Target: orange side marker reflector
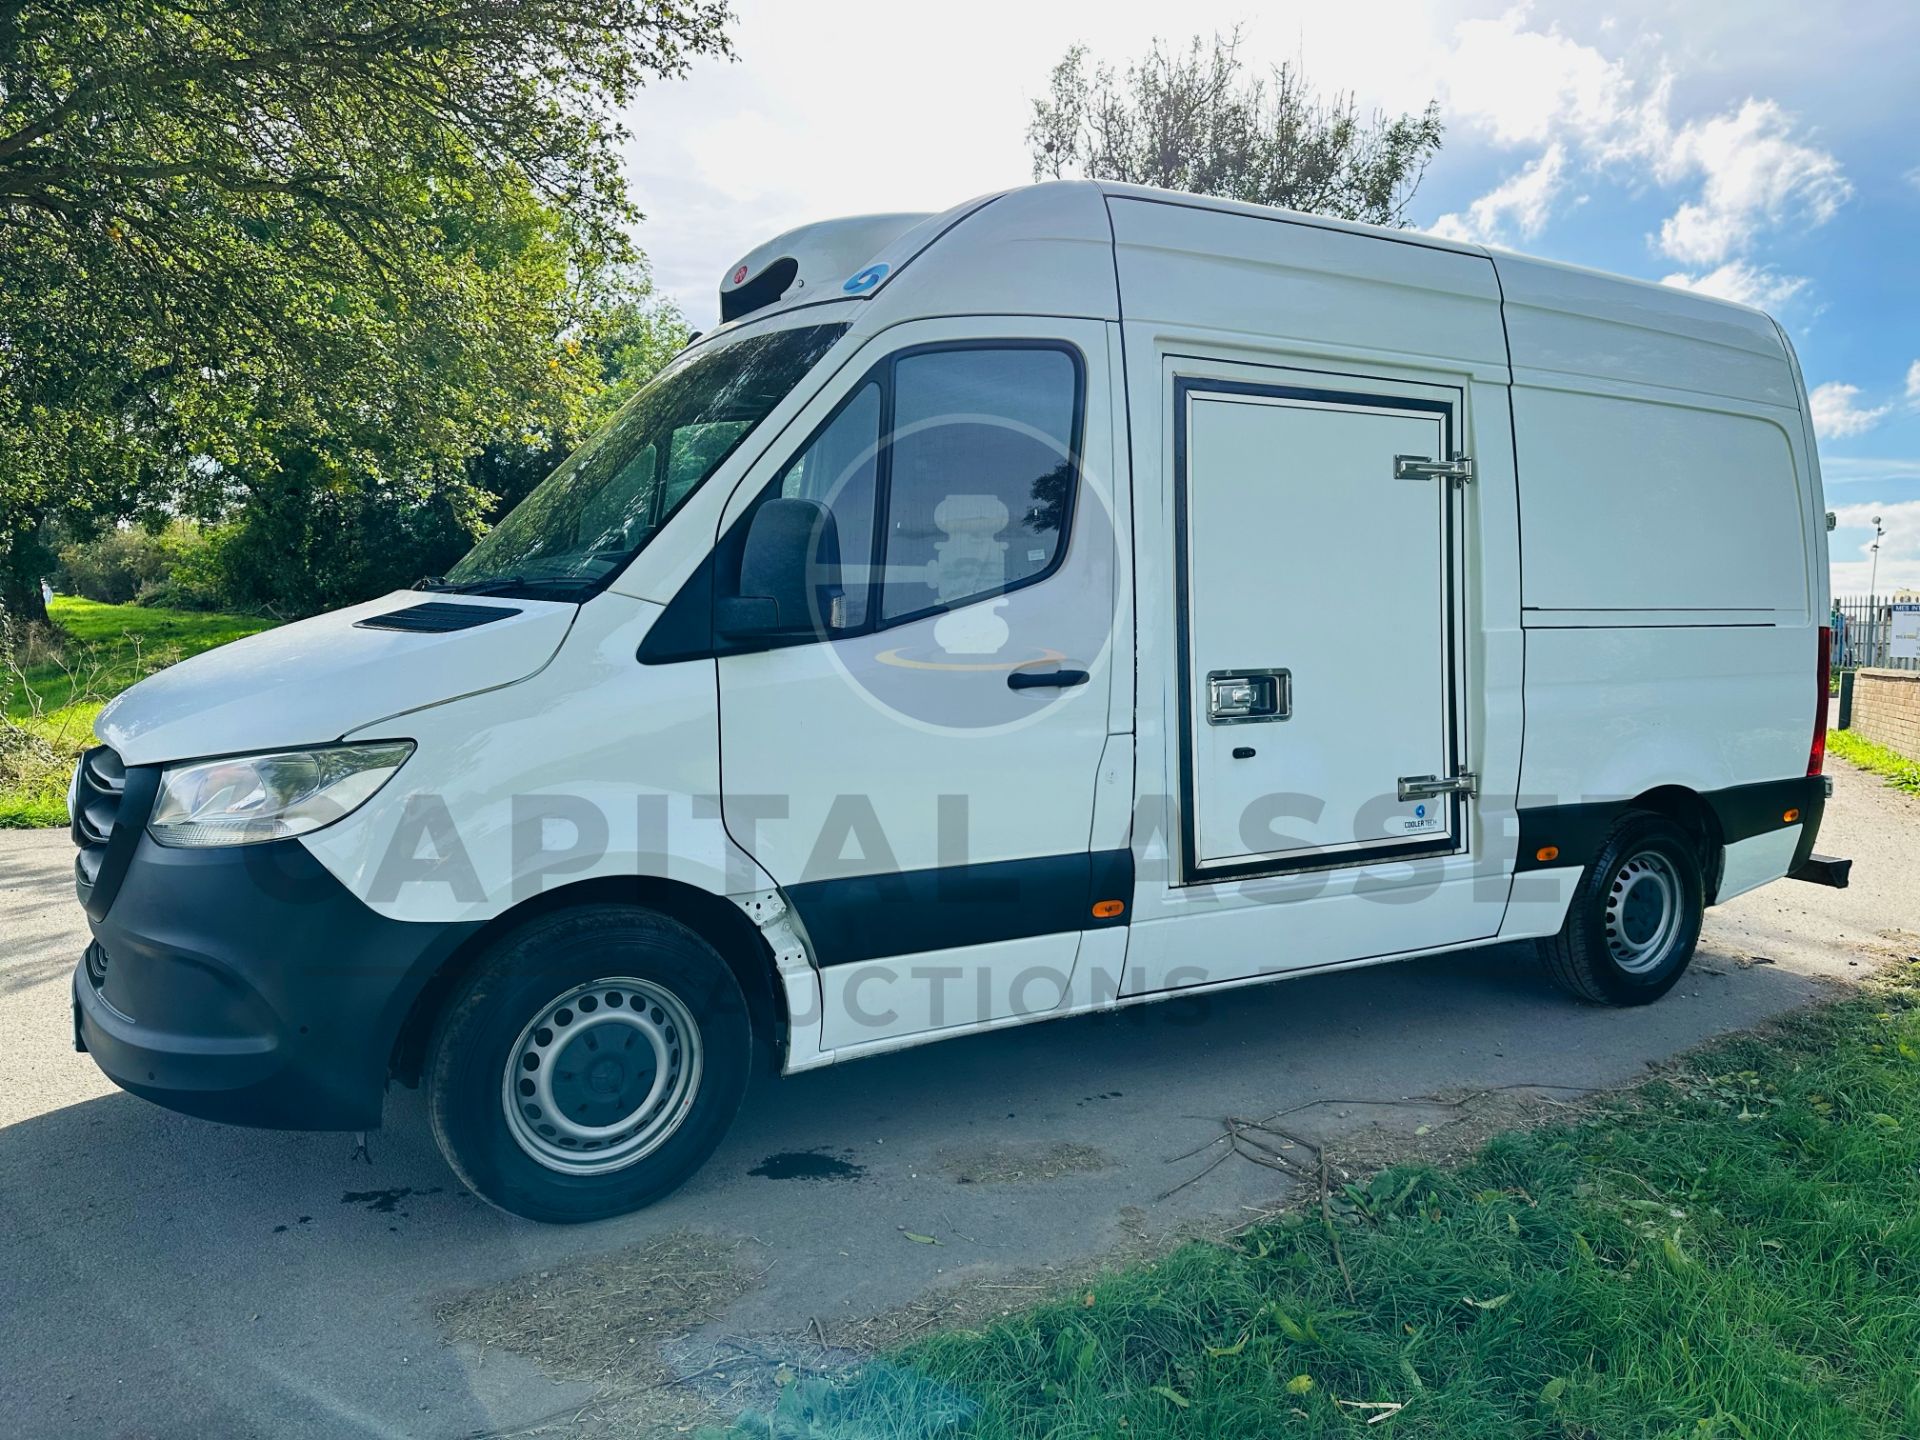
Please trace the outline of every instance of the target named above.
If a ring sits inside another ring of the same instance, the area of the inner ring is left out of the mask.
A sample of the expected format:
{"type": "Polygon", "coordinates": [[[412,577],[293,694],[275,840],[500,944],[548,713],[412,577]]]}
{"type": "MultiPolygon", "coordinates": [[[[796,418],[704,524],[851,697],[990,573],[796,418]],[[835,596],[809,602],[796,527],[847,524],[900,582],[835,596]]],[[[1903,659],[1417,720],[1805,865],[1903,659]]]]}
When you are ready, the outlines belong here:
{"type": "Polygon", "coordinates": [[[1543,863],[1552,861],[1558,858],[1560,852],[1557,846],[1548,845],[1539,848],[1536,852],[1536,860],[1543,863]]]}
{"type": "Polygon", "coordinates": [[[1125,902],[1115,899],[1096,901],[1092,907],[1092,915],[1097,918],[1111,918],[1121,915],[1125,909],[1125,902]]]}
{"type": "Polygon", "coordinates": [[[1796,807],[1785,811],[1782,818],[1784,823],[1792,823],[1799,820],[1801,812],[1796,807]]]}

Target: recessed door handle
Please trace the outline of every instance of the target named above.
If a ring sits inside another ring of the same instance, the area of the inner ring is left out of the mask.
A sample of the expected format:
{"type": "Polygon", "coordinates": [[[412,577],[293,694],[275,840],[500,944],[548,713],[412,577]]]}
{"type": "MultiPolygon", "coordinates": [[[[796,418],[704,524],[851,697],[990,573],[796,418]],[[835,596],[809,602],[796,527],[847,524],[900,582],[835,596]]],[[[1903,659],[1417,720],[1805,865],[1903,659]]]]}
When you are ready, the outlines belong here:
{"type": "Polygon", "coordinates": [[[1232,671],[1210,671],[1207,676],[1207,721],[1213,725],[1231,725],[1288,720],[1292,711],[1292,691],[1290,670],[1282,668],[1232,671]]]}
{"type": "Polygon", "coordinates": [[[1018,670],[1009,673],[1007,680],[1008,688],[1015,690],[1046,688],[1068,688],[1083,685],[1090,681],[1089,671],[1074,669],[1058,669],[1045,672],[1018,670]]]}

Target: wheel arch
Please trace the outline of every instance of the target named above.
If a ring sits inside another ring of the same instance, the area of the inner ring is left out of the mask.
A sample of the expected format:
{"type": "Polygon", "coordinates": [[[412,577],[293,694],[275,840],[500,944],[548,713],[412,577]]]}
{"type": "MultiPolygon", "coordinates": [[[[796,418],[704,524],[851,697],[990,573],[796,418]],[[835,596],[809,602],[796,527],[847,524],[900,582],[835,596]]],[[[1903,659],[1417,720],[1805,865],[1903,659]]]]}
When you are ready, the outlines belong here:
{"type": "Polygon", "coordinates": [[[1710,803],[1699,793],[1684,786],[1668,784],[1645,791],[1628,802],[1628,808],[1659,815],[1673,822],[1690,835],[1695,842],[1707,903],[1711,904],[1718,891],[1724,862],[1724,836],[1720,820],[1710,803]]]}
{"type": "Polygon", "coordinates": [[[411,1088],[419,1084],[434,1025],[456,987],[482,954],[504,935],[539,915],[587,904],[616,903],[638,905],[677,920],[714,948],[732,969],[745,996],[756,1041],[757,1057],[777,1065],[785,1046],[788,1020],[781,986],[777,985],[773,952],[751,919],[730,900],[684,882],[654,877],[594,877],[546,891],[503,911],[465,939],[427,978],[412,999],[389,1049],[388,1076],[411,1088]]]}

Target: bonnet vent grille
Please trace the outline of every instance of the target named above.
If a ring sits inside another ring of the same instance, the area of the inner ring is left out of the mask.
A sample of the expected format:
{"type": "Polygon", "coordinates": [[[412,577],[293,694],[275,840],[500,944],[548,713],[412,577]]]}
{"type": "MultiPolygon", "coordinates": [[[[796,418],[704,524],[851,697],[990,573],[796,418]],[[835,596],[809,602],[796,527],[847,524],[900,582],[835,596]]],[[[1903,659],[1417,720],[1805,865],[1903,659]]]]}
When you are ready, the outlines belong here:
{"type": "Polygon", "coordinates": [[[434,602],[427,602],[358,621],[355,627],[423,633],[446,633],[468,629],[502,620],[522,612],[515,608],[434,602]]]}

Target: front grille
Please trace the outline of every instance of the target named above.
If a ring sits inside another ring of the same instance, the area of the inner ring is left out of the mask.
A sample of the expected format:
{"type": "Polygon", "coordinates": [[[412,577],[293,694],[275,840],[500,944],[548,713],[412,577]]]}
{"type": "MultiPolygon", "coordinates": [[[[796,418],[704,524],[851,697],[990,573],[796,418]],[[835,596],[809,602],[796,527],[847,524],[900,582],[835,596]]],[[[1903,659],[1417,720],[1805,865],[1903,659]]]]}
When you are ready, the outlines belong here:
{"type": "Polygon", "coordinates": [[[72,820],[73,838],[82,848],[104,847],[110,837],[125,789],[126,771],[118,755],[109,745],[88,750],[81,759],[72,820]]]}
{"type": "Polygon", "coordinates": [[[94,891],[100,880],[126,793],[127,771],[118,754],[109,745],[89,749],[81,758],[73,799],[71,832],[78,849],[75,864],[76,884],[81,901],[91,910],[94,891]]]}

